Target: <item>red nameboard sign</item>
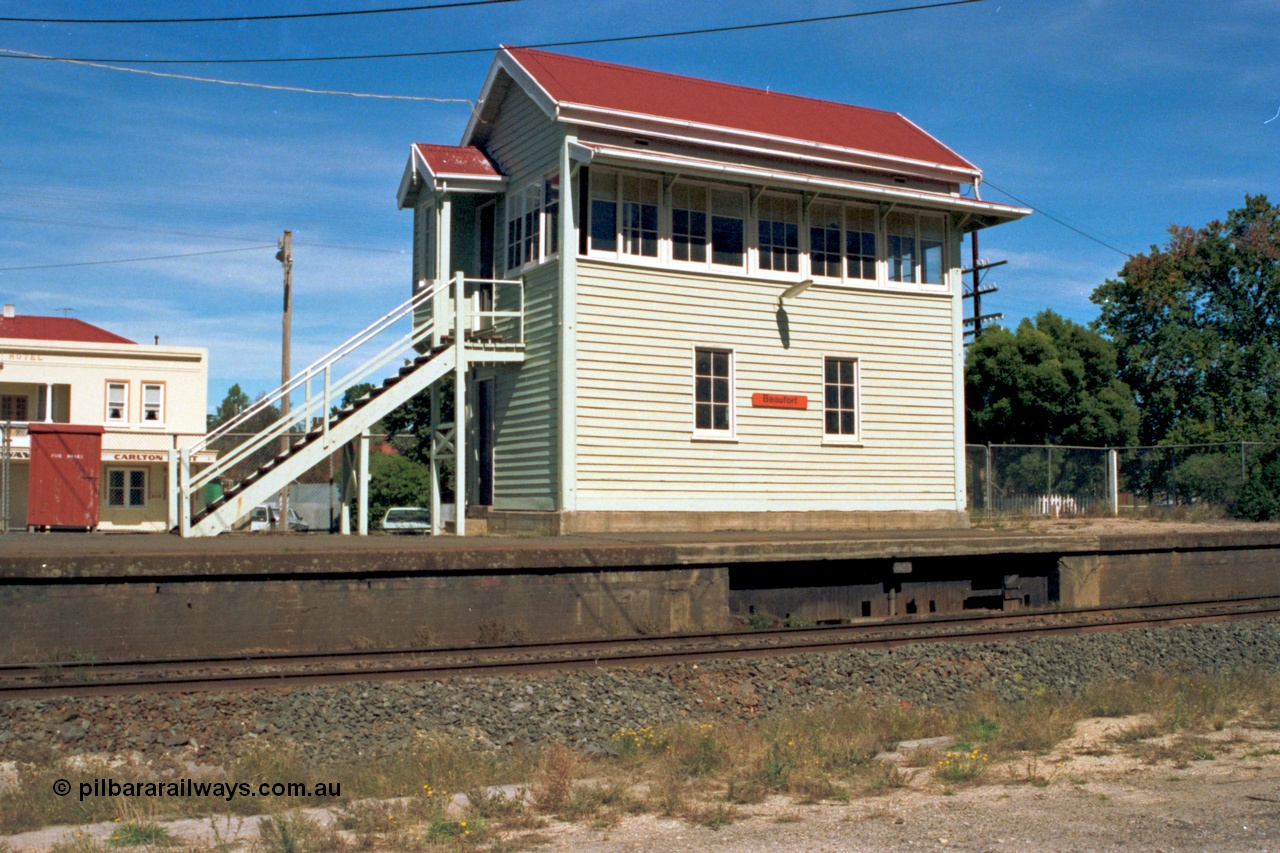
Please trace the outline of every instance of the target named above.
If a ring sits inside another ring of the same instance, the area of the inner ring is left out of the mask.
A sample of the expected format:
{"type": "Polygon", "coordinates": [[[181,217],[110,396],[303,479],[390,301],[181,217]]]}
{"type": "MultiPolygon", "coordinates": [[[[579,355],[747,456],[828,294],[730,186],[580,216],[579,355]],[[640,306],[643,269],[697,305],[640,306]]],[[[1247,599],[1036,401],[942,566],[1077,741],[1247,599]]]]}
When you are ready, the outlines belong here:
{"type": "Polygon", "coordinates": [[[808,398],[804,395],[769,393],[752,393],[752,407],[780,408],[805,410],[808,405],[808,398]]]}

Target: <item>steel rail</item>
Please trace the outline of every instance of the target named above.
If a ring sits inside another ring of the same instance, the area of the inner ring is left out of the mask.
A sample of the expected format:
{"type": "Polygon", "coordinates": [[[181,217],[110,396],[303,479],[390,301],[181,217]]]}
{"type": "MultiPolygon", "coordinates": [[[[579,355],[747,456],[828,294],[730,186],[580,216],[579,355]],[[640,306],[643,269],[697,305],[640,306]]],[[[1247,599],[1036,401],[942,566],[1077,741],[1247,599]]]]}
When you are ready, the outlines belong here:
{"type": "MultiPolygon", "coordinates": [[[[227,690],[379,680],[398,680],[598,668],[603,665],[636,666],[696,660],[780,655],[857,648],[879,648],[925,642],[1002,640],[1129,628],[1189,624],[1280,615],[1280,599],[1270,596],[1250,599],[1214,600],[1200,603],[1200,612],[1186,602],[1106,608],[1083,608],[1070,611],[1022,611],[1017,617],[1041,617],[1045,624],[1003,625],[964,630],[963,623],[975,625],[1005,621],[1012,614],[850,626],[829,626],[844,635],[827,637],[827,628],[801,628],[778,631],[741,632],[507,646],[465,647],[443,653],[438,650],[414,650],[408,656],[441,658],[448,654],[472,656],[470,660],[451,660],[379,667],[230,673],[168,674],[115,681],[78,680],[58,683],[8,682],[0,685],[0,699],[74,695],[107,695],[134,692],[189,692],[220,689],[227,690]],[[1128,611],[1140,611],[1140,616],[1069,621],[1062,616],[1099,616],[1128,611]],[[1248,609],[1224,609],[1223,605],[1244,604],[1252,601],[1266,604],[1248,609]],[[676,643],[704,639],[708,645],[679,648],[676,643]],[[552,646],[568,652],[557,659],[545,655],[552,646]],[[542,657],[513,657],[516,652],[538,650],[542,657]],[[1151,614],[1153,608],[1166,608],[1169,614],[1151,614]],[[755,642],[734,646],[728,643],[748,639],[755,642]]],[[[395,651],[342,653],[341,659],[395,656],[395,651]]],[[[323,663],[333,661],[332,657],[311,654],[310,659],[323,663]]],[[[48,674],[33,670],[36,679],[48,674]]],[[[290,659],[296,664],[306,653],[290,659]]]]}

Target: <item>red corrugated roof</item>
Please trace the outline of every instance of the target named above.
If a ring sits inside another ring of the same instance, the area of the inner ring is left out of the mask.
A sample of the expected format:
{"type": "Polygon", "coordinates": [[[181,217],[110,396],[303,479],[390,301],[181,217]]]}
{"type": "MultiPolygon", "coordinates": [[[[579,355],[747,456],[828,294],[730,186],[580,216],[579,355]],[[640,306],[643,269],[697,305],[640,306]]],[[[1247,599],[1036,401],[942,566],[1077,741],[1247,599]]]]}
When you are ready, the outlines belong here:
{"type": "Polygon", "coordinates": [[[133,344],[133,341],[77,319],[62,317],[53,317],[21,315],[10,318],[0,316],[0,338],[96,343],[112,343],[133,344]]]}
{"type": "Polygon", "coordinates": [[[897,113],[796,96],[524,48],[507,48],[509,54],[557,101],[776,136],[976,171],[976,167],[897,113]]]}
{"type": "Polygon", "coordinates": [[[416,147],[433,174],[468,175],[487,177],[501,177],[500,172],[480,149],[473,146],[455,146],[417,143],[416,147]]]}

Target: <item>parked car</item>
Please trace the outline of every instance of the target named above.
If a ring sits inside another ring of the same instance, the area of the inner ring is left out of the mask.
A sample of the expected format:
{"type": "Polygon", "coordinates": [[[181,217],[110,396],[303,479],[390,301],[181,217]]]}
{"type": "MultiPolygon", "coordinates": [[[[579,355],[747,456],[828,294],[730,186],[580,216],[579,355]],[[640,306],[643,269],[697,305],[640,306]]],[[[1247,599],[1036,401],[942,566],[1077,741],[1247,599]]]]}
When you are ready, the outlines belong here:
{"type": "MultiPolygon", "coordinates": [[[[248,528],[252,532],[270,531],[276,529],[276,523],[278,519],[278,510],[275,503],[259,504],[251,511],[248,528]]],[[[290,505],[289,510],[289,530],[293,532],[305,532],[309,530],[309,525],[300,518],[290,505]]]]}
{"type": "Polygon", "coordinates": [[[431,532],[430,509],[420,507],[392,507],[387,510],[381,522],[382,529],[387,532],[412,533],[427,533],[431,532]]]}

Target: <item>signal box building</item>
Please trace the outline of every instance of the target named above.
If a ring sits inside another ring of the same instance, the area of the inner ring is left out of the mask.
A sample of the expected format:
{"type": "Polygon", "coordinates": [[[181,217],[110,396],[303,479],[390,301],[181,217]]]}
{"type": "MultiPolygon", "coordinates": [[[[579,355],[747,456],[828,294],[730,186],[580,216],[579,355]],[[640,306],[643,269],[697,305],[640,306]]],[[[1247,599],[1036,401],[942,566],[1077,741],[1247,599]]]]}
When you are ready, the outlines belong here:
{"type": "Polygon", "coordinates": [[[399,205],[414,210],[414,292],[459,272],[476,279],[520,279],[524,289],[524,361],[471,368],[468,373],[468,501],[492,530],[594,531],[828,528],[965,524],[961,235],[1025,216],[1031,211],[980,199],[981,170],[900,114],[510,47],[496,55],[460,146],[414,145],[398,192],[399,205]]]}
{"type": "MultiPolygon", "coordinates": [[[[0,321],[0,442],[5,424],[9,424],[7,479],[0,483],[0,496],[6,497],[10,530],[32,526],[145,531],[170,529],[172,485],[169,476],[171,453],[204,434],[206,421],[207,349],[140,344],[73,318],[18,315],[13,305],[6,305],[0,321]]],[[[0,446],[0,464],[6,449],[0,446]]]]}

